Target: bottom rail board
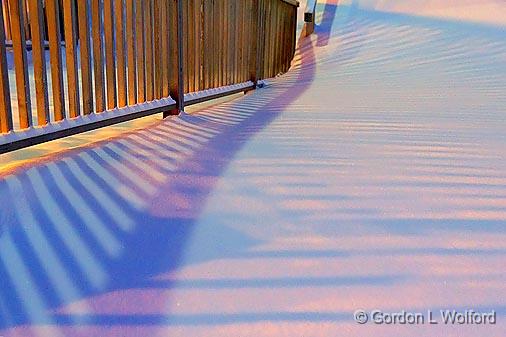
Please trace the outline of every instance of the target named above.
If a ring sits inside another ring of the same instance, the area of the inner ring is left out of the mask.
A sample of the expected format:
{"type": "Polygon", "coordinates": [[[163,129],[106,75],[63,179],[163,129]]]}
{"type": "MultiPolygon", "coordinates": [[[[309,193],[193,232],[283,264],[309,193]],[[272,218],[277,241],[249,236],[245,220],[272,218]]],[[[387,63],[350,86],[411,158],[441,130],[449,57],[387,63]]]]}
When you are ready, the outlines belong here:
{"type": "MultiPolygon", "coordinates": [[[[110,110],[97,114],[92,114],[71,119],[66,119],[60,122],[56,122],[40,127],[33,127],[25,130],[15,131],[0,136],[0,154],[6,153],[58,139],[101,128],[147,116],[168,111],[176,107],[176,103],[171,97],[117,109],[110,110]]],[[[184,99],[187,106],[196,104],[230,95],[255,89],[254,83],[248,80],[247,82],[186,94],[184,99]]]]}

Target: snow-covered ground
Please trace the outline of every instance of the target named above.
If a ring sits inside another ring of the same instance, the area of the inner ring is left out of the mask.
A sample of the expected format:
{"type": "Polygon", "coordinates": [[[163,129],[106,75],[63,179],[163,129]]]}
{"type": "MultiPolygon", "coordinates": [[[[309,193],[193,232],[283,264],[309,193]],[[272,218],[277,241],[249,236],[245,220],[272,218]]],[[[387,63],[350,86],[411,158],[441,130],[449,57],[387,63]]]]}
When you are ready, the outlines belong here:
{"type": "Polygon", "coordinates": [[[506,26],[506,2],[502,0],[411,0],[407,1],[403,0],[344,0],[340,4],[347,4],[352,3],[363,9],[371,9],[377,11],[406,14],[418,16],[447,19],[465,22],[470,22],[501,26],[506,26]]]}
{"type": "MultiPolygon", "coordinates": [[[[408,336],[502,337],[506,335],[506,94],[506,43],[503,24],[433,14],[401,1],[336,2],[328,0],[319,6],[319,23],[314,38],[301,42],[292,70],[260,90],[235,100],[97,143],[28,164],[0,180],[0,281],[0,336],[122,336],[330,336],[408,336]],[[496,325],[359,325],[352,319],[356,309],[423,312],[443,309],[497,311],[496,325]]],[[[447,0],[448,12],[460,5],[447,0]]]]}

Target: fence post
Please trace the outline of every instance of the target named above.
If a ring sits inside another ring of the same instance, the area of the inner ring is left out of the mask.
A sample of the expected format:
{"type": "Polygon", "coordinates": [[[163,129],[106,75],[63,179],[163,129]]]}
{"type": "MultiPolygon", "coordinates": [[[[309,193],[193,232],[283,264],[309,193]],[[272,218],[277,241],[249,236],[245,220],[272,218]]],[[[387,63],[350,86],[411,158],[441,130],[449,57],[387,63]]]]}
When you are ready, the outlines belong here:
{"type": "Polygon", "coordinates": [[[172,115],[177,115],[181,112],[184,112],[184,85],[183,66],[184,62],[183,57],[183,33],[183,0],[170,0],[169,21],[169,70],[169,88],[170,96],[176,101],[176,107],[169,111],[163,113],[163,117],[165,118],[172,115]]]}

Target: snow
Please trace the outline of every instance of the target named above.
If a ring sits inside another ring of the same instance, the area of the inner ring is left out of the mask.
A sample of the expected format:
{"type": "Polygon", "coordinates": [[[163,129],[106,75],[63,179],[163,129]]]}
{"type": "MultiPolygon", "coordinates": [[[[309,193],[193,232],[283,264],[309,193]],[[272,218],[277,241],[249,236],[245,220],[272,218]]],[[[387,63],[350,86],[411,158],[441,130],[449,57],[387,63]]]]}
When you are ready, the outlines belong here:
{"type": "Polygon", "coordinates": [[[506,317],[506,230],[506,110],[506,43],[503,26],[465,18],[448,20],[444,15],[426,14],[422,7],[407,8],[402,1],[382,1],[374,8],[367,2],[320,3],[315,37],[301,42],[290,73],[267,81],[265,87],[238,98],[91,145],[51,156],[18,169],[0,179],[0,219],[3,229],[0,240],[0,336],[235,336],[504,336],[506,317]],[[352,319],[356,309],[395,311],[459,310],[498,311],[496,326],[358,325],[352,319]]]}
{"type": "Polygon", "coordinates": [[[421,0],[399,1],[371,0],[365,0],[353,1],[347,0],[343,4],[352,2],[362,9],[371,9],[377,11],[413,15],[426,17],[477,23],[506,27],[506,3],[501,0],[421,0]]]}

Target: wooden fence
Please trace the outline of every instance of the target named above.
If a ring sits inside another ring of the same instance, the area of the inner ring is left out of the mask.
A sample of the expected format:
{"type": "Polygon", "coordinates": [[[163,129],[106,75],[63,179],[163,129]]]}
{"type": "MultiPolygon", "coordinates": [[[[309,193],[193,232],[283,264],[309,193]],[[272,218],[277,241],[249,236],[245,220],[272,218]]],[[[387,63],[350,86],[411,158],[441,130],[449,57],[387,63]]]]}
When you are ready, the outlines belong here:
{"type": "Polygon", "coordinates": [[[184,106],[223,96],[256,88],[259,80],[275,76],[288,70],[294,54],[296,39],[296,23],[298,2],[293,0],[64,0],[3,0],[0,28],[0,154],[35,144],[160,112],[166,116],[176,114],[184,110],[184,106]],[[7,33],[12,41],[12,47],[6,47],[7,33]]]}

